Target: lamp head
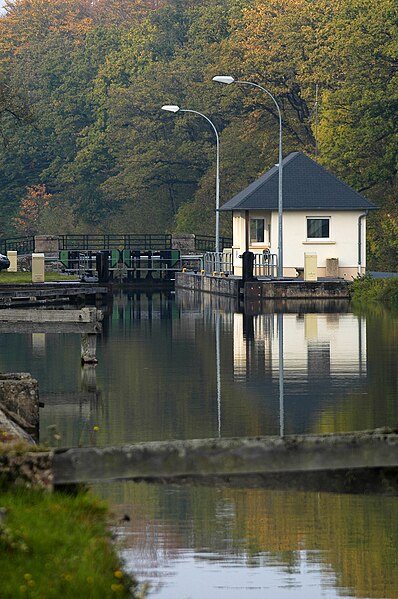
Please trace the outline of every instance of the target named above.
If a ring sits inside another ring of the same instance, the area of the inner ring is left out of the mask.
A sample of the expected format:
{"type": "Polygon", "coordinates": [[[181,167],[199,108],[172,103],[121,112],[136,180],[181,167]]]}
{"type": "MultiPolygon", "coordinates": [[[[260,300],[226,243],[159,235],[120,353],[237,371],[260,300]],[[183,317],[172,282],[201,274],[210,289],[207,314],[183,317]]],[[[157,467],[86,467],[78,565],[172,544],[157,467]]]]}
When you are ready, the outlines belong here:
{"type": "Polygon", "coordinates": [[[219,82],[221,83],[228,84],[228,85],[234,82],[236,80],[231,76],[215,76],[214,78],[213,76],[213,81],[219,82]]]}
{"type": "Polygon", "coordinates": [[[180,107],[176,105],[164,105],[160,108],[163,110],[175,113],[179,111],[180,109],[180,107]]]}

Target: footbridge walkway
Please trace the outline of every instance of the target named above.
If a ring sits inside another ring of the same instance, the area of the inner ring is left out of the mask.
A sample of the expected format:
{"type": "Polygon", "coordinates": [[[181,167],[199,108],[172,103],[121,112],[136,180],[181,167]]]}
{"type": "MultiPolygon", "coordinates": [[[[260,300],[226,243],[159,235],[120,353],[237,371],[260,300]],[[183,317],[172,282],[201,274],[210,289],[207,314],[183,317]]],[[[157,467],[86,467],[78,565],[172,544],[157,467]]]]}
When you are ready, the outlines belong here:
{"type": "MultiPolygon", "coordinates": [[[[143,234],[91,234],[17,237],[0,240],[0,253],[5,254],[11,251],[17,252],[19,256],[28,256],[34,253],[44,253],[46,261],[56,263],[60,269],[69,272],[78,273],[87,277],[87,281],[98,273],[100,279],[104,282],[109,279],[120,280],[125,279],[130,281],[146,279],[166,281],[174,278],[174,273],[187,266],[199,269],[203,266],[203,256],[205,252],[214,252],[216,244],[215,237],[195,234],[185,235],[142,233],[143,234]]],[[[231,247],[233,239],[221,236],[219,242],[221,251],[225,248],[231,247]]]]}

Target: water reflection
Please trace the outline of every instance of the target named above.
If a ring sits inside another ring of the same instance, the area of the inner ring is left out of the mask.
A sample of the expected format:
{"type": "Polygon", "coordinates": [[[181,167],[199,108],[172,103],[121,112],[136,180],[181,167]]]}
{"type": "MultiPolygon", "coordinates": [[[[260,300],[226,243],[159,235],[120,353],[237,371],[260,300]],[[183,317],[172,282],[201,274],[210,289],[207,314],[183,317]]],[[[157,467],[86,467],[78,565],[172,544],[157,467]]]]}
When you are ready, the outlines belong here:
{"type": "Polygon", "coordinates": [[[396,597],[398,593],[398,536],[395,532],[398,519],[398,503],[396,499],[338,495],[313,493],[164,487],[125,484],[113,488],[112,501],[119,506],[119,516],[127,512],[133,515],[126,527],[116,527],[120,539],[126,542],[123,554],[129,567],[152,584],[153,596],[162,599],[174,596],[198,599],[204,595],[217,598],[245,596],[255,599],[263,597],[266,591],[277,597],[396,597]],[[200,585],[193,584],[200,579],[200,585]]]}
{"type": "Polygon", "coordinates": [[[210,296],[181,295],[175,301],[173,295],[152,295],[124,294],[114,298],[103,323],[104,331],[97,343],[98,366],[93,370],[81,370],[78,334],[48,334],[40,337],[24,334],[5,334],[0,336],[1,367],[3,371],[30,371],[38,380],[45,407],[42,411],[42,430],[44,435],[48,425],[55,425],[62,436],[62,444],[92,443],[106,444],[182,438],[328,432],[366,429],[397,424],[398,416],[396,397],[397,323],[383,313],[362,315],[349,312],[334,312],[331,301],[322,307],[329,312],[316,312],[313,305],[284,303],[285,313],[277,305],[269,306],[266,313],[256,314],[239,311],[232,301],[210,296]],[[93,426],[99,427],[98,435],[92,436],[93,426]],[[80,422],[83,412],[86,416],[85,426],[80,422]]]}
{"type": "MultiPolygon", "coordinates": [[[[39,338],[28,334],[0,334],[0,364],[3,372],[31,372],[39,381],[41,397],[45,402],[40,426],[45,439],[47,427],[54,425],[61,436],[59,445],[106,445],[154,440],[362,430],[398,423],[397,391],[398,325],[396,316],[382,309],[364,313],[351,313],[346,302],[268,304],[260,313],[257,306],[242,308],[232,301],[212,296],[178,295],[119,295],[110,305],[97,346],[98,365],[81,370],[79,334],[48,334],[39,338]]],[[[398,502],[393,498],[266,490],[153,486],[122,483],[94,487],[113,504],[119,520],[117,530],[128,538],[124,554],[131,569],[154,583],[154,597],[243,597],[258,598],[268,594],[274,597],[398,597],[398,502]]]]}

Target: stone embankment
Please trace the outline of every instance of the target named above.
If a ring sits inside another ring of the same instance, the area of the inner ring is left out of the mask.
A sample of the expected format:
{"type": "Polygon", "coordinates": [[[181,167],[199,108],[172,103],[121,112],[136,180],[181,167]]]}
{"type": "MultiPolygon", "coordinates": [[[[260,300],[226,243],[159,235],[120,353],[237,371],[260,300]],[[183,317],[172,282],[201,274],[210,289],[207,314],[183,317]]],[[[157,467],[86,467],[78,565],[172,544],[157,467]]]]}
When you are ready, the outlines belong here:
{"type": "Polygon", "coordinates": [[[37,381],[28,373],[10,373],[0,375],[0,479],[9,483],[23,484],[29,486],[52,488],[53,469],[52,464],[53,456],[51,451],[37,451],[35,444],[38,439],[39,427],[39,394],[37,381]]]}
{"type": "Polygon", "coordinates": [[[38,440],[39,426],[39,397],[38,382],[28,373],[10,373],[8,374],[0,374],[0,435],[3,442],[9,440],[15,441],[18,440],[33,443],[38,440]]]}

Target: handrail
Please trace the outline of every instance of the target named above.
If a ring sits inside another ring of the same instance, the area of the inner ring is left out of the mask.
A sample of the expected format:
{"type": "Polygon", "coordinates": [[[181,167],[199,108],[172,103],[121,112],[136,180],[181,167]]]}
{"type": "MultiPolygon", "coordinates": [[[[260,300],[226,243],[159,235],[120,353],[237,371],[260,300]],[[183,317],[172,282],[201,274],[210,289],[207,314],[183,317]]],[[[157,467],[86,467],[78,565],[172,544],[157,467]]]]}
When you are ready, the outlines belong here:
{"type": "Polygon", "coordinates": [[[171,234],[151,234],[145,233],[143,234],[123,234],[119,235],[115,234],[65,235],[59,236],[60,250],[72,250],[125,249],[156,250],[172,249],[172,238],[171,234]]]}
{"type": "Polygon", "coordinates": [[[20,254],[28,254],[33,252],[35,247],[35,240],[34,236],[27,236],[23,237],[19,237],[7,238],[0,241],[0,254],[7,254],[7,251],[16,251],[20,254]]]}

